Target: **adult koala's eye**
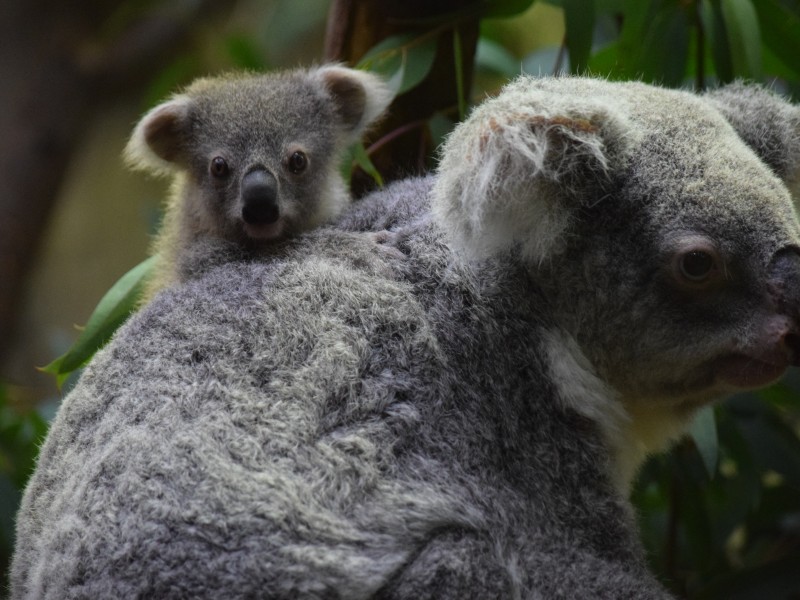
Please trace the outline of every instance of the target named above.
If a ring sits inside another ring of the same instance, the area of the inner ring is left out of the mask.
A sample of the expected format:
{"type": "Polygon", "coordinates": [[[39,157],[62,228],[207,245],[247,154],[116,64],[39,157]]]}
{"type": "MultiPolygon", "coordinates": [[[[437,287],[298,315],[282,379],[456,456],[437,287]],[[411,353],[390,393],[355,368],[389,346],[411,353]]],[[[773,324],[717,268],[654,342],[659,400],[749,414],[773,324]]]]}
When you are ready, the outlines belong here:
{"type": "Polygon", "coordinates": [[[229,172],[229,167],[227,162],[223,157],[217,156],[212,159],[209,166],[209,170],[212,176],[217,178],[221,178],[227,176],[229,172]]]}
{"type": "Polygon", "coordinates": [[[667,269],[674,284],[688,291],[692,290],[699,291],[708,289],[722,283],[726,276],[725,264],[719,249],[714,240],[704,234],[679,234],[668,241],[668,253],[665,257],[667,269]]]}
{"type": "Polygon", "coordinates": [[[294,174],[300,174],[308,167],[308,159],[306,154],[299,150],[295,150],[289,157],[287,164],[289,170],[294,174]]]}
{"type": "Polygon", "coordinates": [[[679,260],[679,267],[681,275],[687,280],[696,283],[706,280],[711,274],[715,266],[715,259],[710,253],[703,250],[692,250],[682,255],[679,260]]]}

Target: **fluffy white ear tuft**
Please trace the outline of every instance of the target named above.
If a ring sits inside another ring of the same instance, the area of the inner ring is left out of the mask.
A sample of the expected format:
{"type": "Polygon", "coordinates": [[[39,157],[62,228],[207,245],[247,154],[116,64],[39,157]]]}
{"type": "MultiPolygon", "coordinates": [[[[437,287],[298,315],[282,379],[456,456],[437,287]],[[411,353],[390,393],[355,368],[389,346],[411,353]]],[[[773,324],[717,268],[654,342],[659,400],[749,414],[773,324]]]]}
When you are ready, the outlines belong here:
{"type": "Polygon", "coordinates": [[[607,99],[576,98],[573,93],[559,93],[557,84],[542,90],[531,78],[521,78],[503,90],[499,96],[485,102],[454,130],[444,144],[433,194],[433,213],[448,235],[453,246],[471,258],[487,257],[518,245],[526,261],[539,264],[562,246],[574,216],[582,204],[592,202],[601,185],[609,179],[633,137],[629,124],[607,99]]]}
{"type": "Polygon", "coordinates": [[[136,126],[124,151],[124,158],[131,168],[150,171],[156,173],[171,173],[183,155],[186,132],[188,127],[192,102],[187,95],[178,95],[152,109],[143,117],[136,126]]]}
{"type": "Polygon", "coordinates": [[[365,130],[383,114],[393,99],[393,94],[386,83],[380,77],[368,72],[335,65],[328,65],[318,68],[315,75],[320,78],[336,104],[336,109],[341,118],[347,137],[347,143],[358,141],[365,130]]]}

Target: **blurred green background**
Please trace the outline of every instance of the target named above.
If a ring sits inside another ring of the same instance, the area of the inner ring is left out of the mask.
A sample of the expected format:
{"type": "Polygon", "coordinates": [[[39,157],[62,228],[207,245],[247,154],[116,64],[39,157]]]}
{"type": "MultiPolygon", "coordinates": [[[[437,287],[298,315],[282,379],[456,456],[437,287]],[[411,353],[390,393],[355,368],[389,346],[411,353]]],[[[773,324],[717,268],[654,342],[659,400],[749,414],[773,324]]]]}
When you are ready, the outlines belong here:
{"type": "MultiPolygon", "coordinates": [[[[149,239],[157,227],[167,182],[125,172],[120,156],[133,125],[145,110],[195,77],[232,69],[264,70],[312,64],[334,59],[376,70],[398,82],[399,92],[388,121],[365,144],[371,162],[353,161],[353,189],[359,194],[375,186],[374,166],[384,181],[433,168],[437,143],[471,107],[517,74],[589,73],[611,79],[638,79],[667,86],[700,90],[740,78],[763,82],[789,97],[800,100],[800,0],[401,0],[378,3],[367,0],[177,1],[81,1],[65,6],[48,0],[10,1],[0,7],[0,76],[6,84],[0,95],[0,164],[6,174],[0,188],[0,571],[5,575],[13,544],[13,516],[48,423],[76,373],[59,390],[53,377],[35,370],[67,351],[80,335],[74,323],[86,323],[96,303],[119,277],[147,257],[149,239]]],[[[702,414],[692,433],[669,454],[653,458],[642,470],[633,498],[653,568],[675,594],[690,598],[800,598],[800,379],[793,374],[766,392],[737,396],[702,414]]]]}

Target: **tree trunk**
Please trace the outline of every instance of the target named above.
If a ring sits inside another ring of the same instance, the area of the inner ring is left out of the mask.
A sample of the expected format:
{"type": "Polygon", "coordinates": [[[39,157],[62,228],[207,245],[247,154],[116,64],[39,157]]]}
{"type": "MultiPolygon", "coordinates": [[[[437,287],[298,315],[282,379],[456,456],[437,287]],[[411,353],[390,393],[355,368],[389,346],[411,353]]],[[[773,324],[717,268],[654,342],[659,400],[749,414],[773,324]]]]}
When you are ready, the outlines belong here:
{"type": "Polygon", "coordinates": [[[200,17],[220,16],[215,6],[227,3],[199,2],[190,9],[152,12],[133,19],[122,33],[108,40],[109,22],[119,23],[119,17],[131,11],[132,3],[127,0],[85,0],[67,3],[50,0],[4,0],[0,5],[0,79],[3,89],[0,99],[0,203],[0,364],[9,347],[14,328],[21,293],[73,152],[98,108],[122,94],[138,89],[159,72],[152,64],[162,64],[181,47],[192,24],[200,17]]]}

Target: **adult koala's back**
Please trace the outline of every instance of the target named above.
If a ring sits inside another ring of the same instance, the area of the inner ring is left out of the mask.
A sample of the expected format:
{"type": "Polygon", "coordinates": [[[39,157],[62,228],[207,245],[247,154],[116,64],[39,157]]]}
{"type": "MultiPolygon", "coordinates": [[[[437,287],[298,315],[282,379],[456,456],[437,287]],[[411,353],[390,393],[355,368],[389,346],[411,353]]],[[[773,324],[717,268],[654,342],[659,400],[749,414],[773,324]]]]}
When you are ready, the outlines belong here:
{"type": "MultiPolygon", "coordinates": [[[[335,226],[288,241],[282,254],[263,262],[224,264],[188,285],[165,292],[131,320],[89,366],[54,422],[21,508],[12,577],[14,598],[147,597],[379,598],[667,597],[646,570],[625,496],[639,459],[677,435],[696,407],[730,391],[766,384],[795,361],[800,239],[786,184],[759,158],[758,137],[735,130],[719,107],[731,104],[724,93],[701,97],[634,84],[521,79],[475,112],[449,139],[438,179],[403,181],[360,202],[335,226]]],[[[786,148],[782,179],[796,181],[798,156],[786,148]]],[[[774,121],[775,126],[797,126],[797,109],[779,103],[789,122],[774,121]]]]}

